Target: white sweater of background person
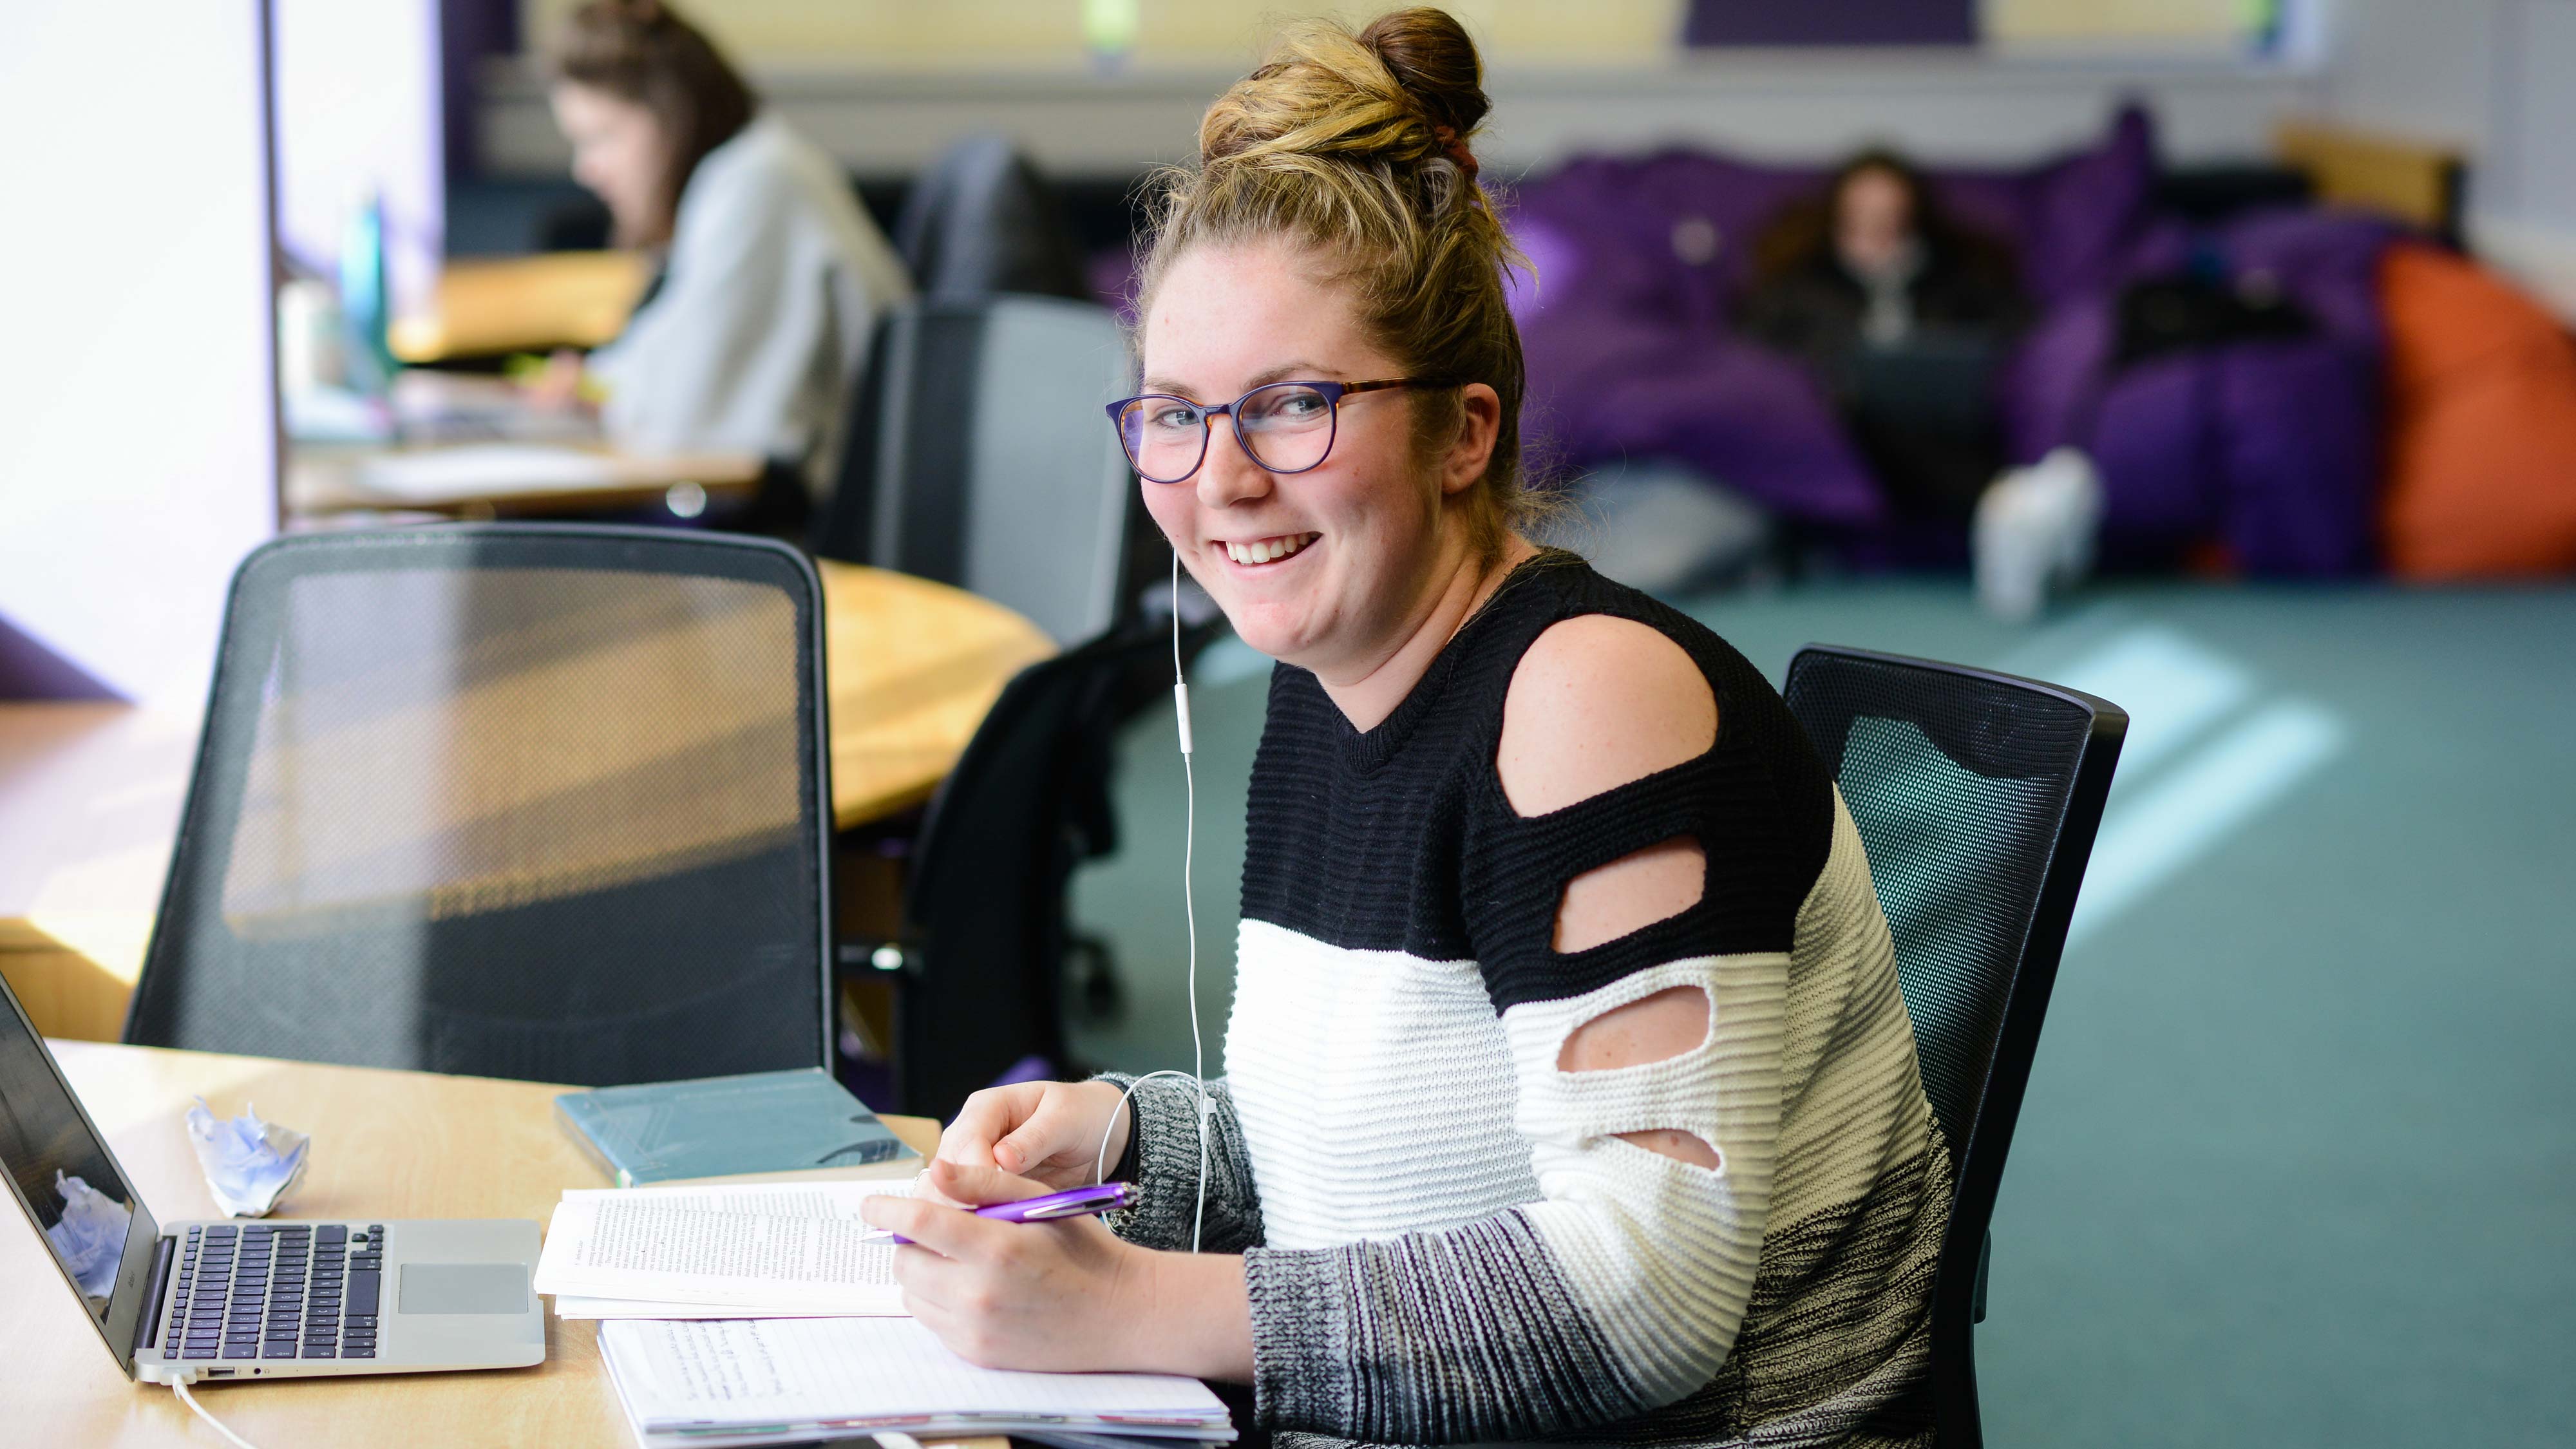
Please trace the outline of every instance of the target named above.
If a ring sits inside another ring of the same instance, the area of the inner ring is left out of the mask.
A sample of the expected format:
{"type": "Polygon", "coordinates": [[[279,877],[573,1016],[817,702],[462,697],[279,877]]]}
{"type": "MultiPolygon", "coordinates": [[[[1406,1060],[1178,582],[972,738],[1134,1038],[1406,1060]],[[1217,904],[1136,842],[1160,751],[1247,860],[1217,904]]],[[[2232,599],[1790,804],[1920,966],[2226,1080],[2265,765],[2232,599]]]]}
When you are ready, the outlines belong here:
{"type": "Polygon", "coordinates": [[[877,316],[913,293],[901,259],[862,208],[838,162],[765,111],[700,161],[682,191],[662,281],[616,341],[592,356],[591,367],[608,389],[602,420],[611,442],[640,451],[732,451],[756,453],[794,467],[817,493],[829,491],[852,386],[864,365],[877,316]]]}

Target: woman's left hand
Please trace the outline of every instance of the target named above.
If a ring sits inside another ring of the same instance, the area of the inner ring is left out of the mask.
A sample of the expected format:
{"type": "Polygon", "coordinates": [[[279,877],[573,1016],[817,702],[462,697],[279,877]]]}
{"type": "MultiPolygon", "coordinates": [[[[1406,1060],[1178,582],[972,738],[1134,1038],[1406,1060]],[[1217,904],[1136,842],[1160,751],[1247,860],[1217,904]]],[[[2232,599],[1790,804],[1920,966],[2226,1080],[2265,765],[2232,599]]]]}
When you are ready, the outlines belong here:
{"type": "MultiPolygon", "coordinates": [[[[1152,1253],[1120,1240],[1093,1216],[1024,1225],[990,1220],[933,1201],[879,1196],[864,1201],[864,1221],[911,1239],[914,1245],[897,1249],[894,1271],[908,1309],[954,1352],[985,1367],[1054,1371],[1143,1369],[1130,1329],[1147,1320],[1152,1253]]],[[[992,1169],[938,1160],[927,1170],[928,1186],[952,1202],[978,1204],[1019,1200],[1052,1191],[1043,1184],[992,1169]]]]}

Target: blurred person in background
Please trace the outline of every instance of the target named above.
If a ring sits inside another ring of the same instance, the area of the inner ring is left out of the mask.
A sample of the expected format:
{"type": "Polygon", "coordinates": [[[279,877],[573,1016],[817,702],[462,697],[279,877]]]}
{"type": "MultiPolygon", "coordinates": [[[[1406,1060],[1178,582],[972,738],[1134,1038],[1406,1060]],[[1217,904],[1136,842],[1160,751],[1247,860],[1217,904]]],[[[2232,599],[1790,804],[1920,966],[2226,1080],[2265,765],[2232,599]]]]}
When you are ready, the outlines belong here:
{"type": "MultiPolygon", "coordinates": [[[[591,0],[573,13],[553,48],[551,109],[573,148],[573,176],[607,205],[618,244],[657,254],[659,269],[620,338],[587,359],[589,378],[603,394],[602,423],[611,441],[642,451],[757,452],[813,495],[828,489],[841,440],[841,419],[878,315],[913,291],[899,256],[860,205],[840,165],[760,105],[737,71],[700,31],[658,0],[591,0]]],[[[559,358],[540,390],[560,403],[580,391],[580,366],[559,358]]]]}
{"type": "Polygon", "coordinates": [[[1990,410],[1984,419],[1932,417],[1885,396],[1870,374],[1873,356],[1945,348],[1958,365],[1984,375],[1994,353],[2020,326],[2025,309],[2007,246],[1950,218],[1918,170],[1896,153],[1872,149],[1840,166],[1822,195],[1787,207],[1756,243],[1756,278],[1745,303],[1744,326],[1754,339],[1806,362],[1839,405],[1895,502],[1907,512],[1962,519],[2000,464],[1990,410]]]}
{"type": "Polygon", "coordinates": [[[2064,448],[2031,467],[2004,471],[2000,422],[1993,395],[1994,371],[2029,317],[2009,246],[1951,217],[1920,171],[1895,152],[1874,148],[1844,162],[1820,196],[1788,206],[1756,243],[1756,274],[1741,320],[1753,339],[1803,361],[1826,390],[1900,515],[1940,525],[1966,525],[1979,594],[1991,610],[2012,619],[2034,615],[2048,592],[2088,572],[2102,510],[2102,484],[2089,458],[2064,448]]]}

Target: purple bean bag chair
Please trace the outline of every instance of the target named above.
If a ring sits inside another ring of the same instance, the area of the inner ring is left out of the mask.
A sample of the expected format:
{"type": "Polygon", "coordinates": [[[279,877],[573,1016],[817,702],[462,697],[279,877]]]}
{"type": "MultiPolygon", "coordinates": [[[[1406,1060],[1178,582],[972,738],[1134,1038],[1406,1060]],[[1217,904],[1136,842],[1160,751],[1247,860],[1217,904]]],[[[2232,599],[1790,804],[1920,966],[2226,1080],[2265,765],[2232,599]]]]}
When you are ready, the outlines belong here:
{"type": "MultiPolygon", "coordinates": [[[[1953,214],[2014,244],[2037,321],[1997,384],[2010,455],[2025,462],[2065,442],[2093,451],[2106,479],[2105,557],[2159,563],[2213,539],[2248,573],[2333,575],[2369,567],[2380,346],[2373,273],[2385,228],[2310,211],[2257,216],[2200,234],[2153,218],[2154,140],[2145,112],[2129,108],[2096,147],[2032,169],[1932,172],[1953,214]],[[2113,367],[2117,298],[2124,283],[2196,265],[2238,278],[2264,273],[2318,323],[2314,333],[2113,367]]],[[[1531,375],[1528,426],[1539,459],[1574,470],[1645,456],[1677,459],[1790,519],[1842,534],[1861,558],[1920,557],[1822,392],[1801,366],[1733,335],[1726,321],[1749,278],[1750,240],[1785,204],[1822,186],[1825,170],[1754,165],[1704,153],[1670,151],[1641,158],[1584,158],[1520,188],[1508,220],[1539,274],[1514,297],[1531,375]]]]}
{"type": "Polygon", "coordinates": [[[2209,230],[2158,222],[2133,244],[2120,269],[2120,280],[2199,271],[2285,295],[2316,324],[2308,336],[2243,342],[2114,367],[2116,287],[2075,297],[2050,310],[2024,340],[1999,389],[2009,452],[2023,462],[2062,444],[2094,454],[2105,480],[2104,554],[2114,565],[2166,563],[2199,543],[2212,542],[2243,572],[2271,576],[2334,576],[2373,567],[2383,335],[2374,282],[2378,262],[2395,229],[2370,217],[2291,209],[2252,215],[2209,230]]]}

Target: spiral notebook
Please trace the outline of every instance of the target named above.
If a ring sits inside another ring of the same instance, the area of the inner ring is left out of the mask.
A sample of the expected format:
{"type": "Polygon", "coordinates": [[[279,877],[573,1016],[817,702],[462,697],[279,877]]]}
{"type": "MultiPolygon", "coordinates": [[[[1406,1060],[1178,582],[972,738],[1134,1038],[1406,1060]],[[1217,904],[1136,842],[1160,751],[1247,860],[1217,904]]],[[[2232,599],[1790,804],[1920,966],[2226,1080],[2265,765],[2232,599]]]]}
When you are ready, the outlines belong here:
{"type": "Polygon", "coordinates": [[[709,1321],[613,1320],[600,1326],[600,1347],[623,1406],[643,1449],[783,1444],[829,1436],[895,1431],[913,1435],[1004,1434],[1016,1431],[1095,1432],[1176,1443],[1217,1444],[1236,1437],[1225,1407],[1205,1385],[1182,1376],[1126,1373],[1056,1374],[979,1368],[947,1350],[927,1328],[910,1318],[812,1318],[709,1321]]]}

